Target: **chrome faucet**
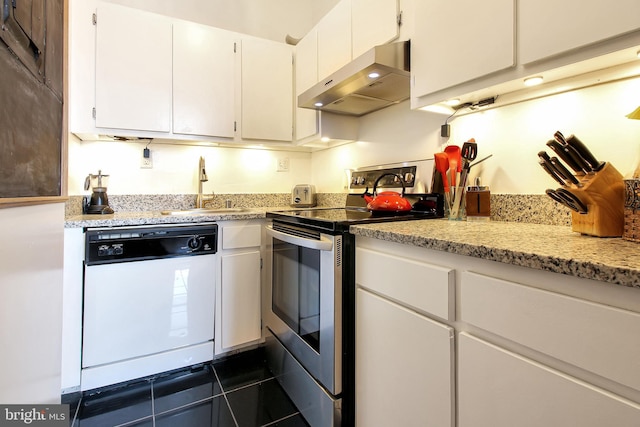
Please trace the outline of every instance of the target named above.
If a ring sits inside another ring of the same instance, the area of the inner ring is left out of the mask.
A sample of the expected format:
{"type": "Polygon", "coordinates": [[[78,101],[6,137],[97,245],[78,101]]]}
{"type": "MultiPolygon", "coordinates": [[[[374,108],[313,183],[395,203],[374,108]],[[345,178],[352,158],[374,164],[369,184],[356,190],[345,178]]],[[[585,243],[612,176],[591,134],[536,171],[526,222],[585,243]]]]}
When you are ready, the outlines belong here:
{"type": "MultiPolygon", "coordinates": [[[[207,198],[203,195],[203,182],[207,182],[208,180],[205,167],[205,159],[201,156],[199,160],[198,175],[198,193],[196,201],[196,208],[205,208],[205,202],[207,198]]],[[[207,200],[213,200],[213,193],[212,196],[207,200]]]]}

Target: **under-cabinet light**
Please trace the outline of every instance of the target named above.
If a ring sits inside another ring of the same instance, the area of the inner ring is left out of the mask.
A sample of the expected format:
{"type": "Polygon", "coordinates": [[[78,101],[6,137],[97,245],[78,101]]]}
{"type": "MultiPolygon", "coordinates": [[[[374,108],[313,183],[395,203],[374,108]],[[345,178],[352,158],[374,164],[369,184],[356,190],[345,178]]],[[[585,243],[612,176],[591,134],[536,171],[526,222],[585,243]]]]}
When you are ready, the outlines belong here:
{"type": "Polygon", "coordinates": [[[541,76],[536,76],[525,79],[524,82],[525,86],[535,86],[541,84],[543,81],[543,77],[541,76]]]}

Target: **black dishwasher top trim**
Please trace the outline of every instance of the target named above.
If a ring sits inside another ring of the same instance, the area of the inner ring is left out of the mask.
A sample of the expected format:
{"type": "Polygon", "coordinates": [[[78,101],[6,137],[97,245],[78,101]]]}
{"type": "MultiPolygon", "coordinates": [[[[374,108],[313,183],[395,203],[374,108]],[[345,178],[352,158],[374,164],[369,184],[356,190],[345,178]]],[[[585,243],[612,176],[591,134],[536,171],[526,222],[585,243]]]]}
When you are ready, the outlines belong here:
{"type": "Polygon", "coordinates": [[[86,266],[105,264],[199,255],[215,254],[217,250],[217,242],[218,226],[214,223],[199,224],[151,226],[88,228],[85,232],[85,262],[86,266]]]}

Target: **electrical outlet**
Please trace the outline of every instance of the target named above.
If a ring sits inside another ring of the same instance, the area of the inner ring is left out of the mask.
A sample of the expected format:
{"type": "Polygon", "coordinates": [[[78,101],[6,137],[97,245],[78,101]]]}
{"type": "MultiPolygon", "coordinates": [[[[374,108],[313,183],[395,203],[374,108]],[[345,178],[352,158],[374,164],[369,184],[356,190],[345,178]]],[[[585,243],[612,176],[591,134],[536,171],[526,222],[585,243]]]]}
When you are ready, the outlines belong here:
{"type": "Polygon", "coordinates": [[[140,168],[143,168],[148,169],[153,168],[153,164],[151,155],[149,150],[143,150],[143,154],[141,158],[141,161],[140,168]]]}
{"type": "Polygon", "coordinates": [[[289,170],[289,159],[290,158],[287,157],[283,158],[278,158],[277,163],[277,172],[288,172],[289,170]]]}

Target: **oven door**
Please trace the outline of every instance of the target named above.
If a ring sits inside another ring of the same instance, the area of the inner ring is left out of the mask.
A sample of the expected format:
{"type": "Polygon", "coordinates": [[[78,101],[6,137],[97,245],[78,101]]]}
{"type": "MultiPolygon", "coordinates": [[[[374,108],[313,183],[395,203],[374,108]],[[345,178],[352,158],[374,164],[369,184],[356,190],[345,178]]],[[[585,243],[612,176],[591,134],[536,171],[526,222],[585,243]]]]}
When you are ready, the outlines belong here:
{"type": "Polygon", "coordinates": [[[298,226],[275,223],[266,227],[269,238],[269,264],[271,268],[271,284],[267,292],[268,305],[267,326],[304,368],[331,394],[336,395],[342,393],[342,271],[341,267],[342,237],[330,235],[298,226]]]}

